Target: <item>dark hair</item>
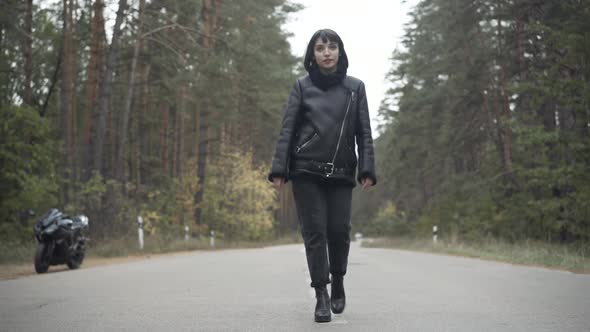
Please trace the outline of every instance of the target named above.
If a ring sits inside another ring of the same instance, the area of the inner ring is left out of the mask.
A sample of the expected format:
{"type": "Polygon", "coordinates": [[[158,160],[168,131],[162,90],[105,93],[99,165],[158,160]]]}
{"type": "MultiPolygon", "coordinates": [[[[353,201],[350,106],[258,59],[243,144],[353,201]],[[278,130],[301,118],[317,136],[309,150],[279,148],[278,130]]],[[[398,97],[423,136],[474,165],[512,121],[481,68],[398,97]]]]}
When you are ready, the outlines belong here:
{"type": "Polygon", "coordinates": [[[304,66],[307,72],[310,72],[317,64],[314,58],[314,48],[318,38],[320,38],[325,43],[329,41],[338,43],[339,52],[339,56],[337,64],[338,71],[342,71],[346,72],[348,65],[348,59],[344,47],[343,43],[339,35],[334,31],[330,29],[322,29],[315,32],[311,38],[308,44],[306,54],[304,60],[304,66]]]}

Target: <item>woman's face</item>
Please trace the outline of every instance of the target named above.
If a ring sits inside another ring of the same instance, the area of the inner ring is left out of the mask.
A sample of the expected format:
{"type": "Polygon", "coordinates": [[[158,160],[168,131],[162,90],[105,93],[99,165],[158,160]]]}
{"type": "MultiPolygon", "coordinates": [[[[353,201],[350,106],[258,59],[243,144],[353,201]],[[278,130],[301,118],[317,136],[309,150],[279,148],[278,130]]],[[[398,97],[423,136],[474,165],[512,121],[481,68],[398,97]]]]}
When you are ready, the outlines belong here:
{"type": "Polygon", "coordinates": [[[328,40],[323,43],[322,38],[317,38],[314,48],[314,54],[315,60],[320,70],[328,73],[335,72],[337,68],[338,59],[339,55],[339,50],[338,43],[328,40]]]}

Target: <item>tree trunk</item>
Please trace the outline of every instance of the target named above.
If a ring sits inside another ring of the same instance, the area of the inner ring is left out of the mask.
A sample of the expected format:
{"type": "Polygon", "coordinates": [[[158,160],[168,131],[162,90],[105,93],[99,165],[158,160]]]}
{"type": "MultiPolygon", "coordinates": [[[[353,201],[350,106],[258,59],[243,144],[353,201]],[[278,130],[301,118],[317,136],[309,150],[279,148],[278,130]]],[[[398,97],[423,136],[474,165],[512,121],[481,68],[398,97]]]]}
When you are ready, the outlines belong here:
{"type": "MultiPolygon", "coordinates": [[[[147,135],[150,133],[146,130],[141,130],[145,128],[145,117],[148,113],[148,97],[149,93],[148,80],[150,69],[149,64],[142,62],[140,71],[141,75],[141,79],[140,79],[142,88],[141,95],[141,101],[136,113],[136,123],[137,127],[136,134],[135,170],[135,181],[136,189],[139,189],[143,179],[141,171],[142,169],[142,155],[143,151],[147,151],[147,135]]],[[[145,52],[146,46],[144,42],[142,52],[145,52]]]]}
{"type": "Polygon", "coordinates": [[[504,169],[511,179],[514,180],[513,168],[512,161],[512,130],[510,126],[511,118],[511,112],[508,97],[504,87],[506,83],[504,74],[502,76],[502,80],[500,84],[500,94],[498,102],[498,106],[499,108],[498,113],[504,121],[503,132],[503,151],[504,169]]]}
{"type": "Polygon", "coordinates": [[[32,101],[32,67],[33,69],[32,60],[32,46],[33,42],[32,27],[33,9],[33,5],[32,0],[26,0],[25,27],[25,34],[23,51],[24,55],[24,69],[25,73],[24,90],[23,102],[28,105],[31,105],[32,101]]]}
{"type": "Polygon", "coordinates": [[[103,166],[104,172],[104,176],[110,178],[114,178],[114,171],[116,156],[116,150],[115,150],[117,138],[117,129],[116,116],[115,112],[108,112],[107,125],[105,132],[107,136],[108,140],[108,144],[105,143],[104,154],[107,158],[105,163],[103,166]]]}
{"type": "Polygon", "coordinates": [[[176,97],[176,103],[173,108],[172,115],[172,127],[170,131],[171,147],[171,155],[170,157],[171,161],[169,177],[173,178],[177,176],[176,169],[177,165],[178,147],[178,117],[179,113],[178,106],[178,97],[176,97]]]}
{"type": "Polygon", "coordinates": [[[46,96],[40,111],[39,110],[40,117],[45,117],[51,96],[59,79],[59,75],[60,75],[63,58],[63,44],[57,56],[56,64],[52,76],[51,84],[49,87],[48,92],[46,96]]]}
{"type": "Polygon", "coordinates": [[[168,167],[168,144],[169,112],[169,108],[167,104],[163,104],[160,108],[160,142],[159,146],[160,150],[160,154],[161,168],[163,173],[167,173],[168,167]]]}
{"type": "Polygon", "coordinates": [[[63,61],[61,82],[60,101],[63,135],[65,145],[64,158],[65,162],[64,169],[66,173],[65,177],[69,179],[68,168],[71,168],[73,158],[72,154],[73,150],[72,133],[72,99],[73,95],[72,90],[73,86],[72,75],[72,54],[71,50],[72,44],[72,32],[71,7],[69,4],[68,0],[63,0],[63,61]]]}
{"type": "MultiPolygon", "coordinates": [[[[84,164],[84,168],[87,172],[93,168],[93,138],[91,134],[95,128],[92,119],[96,116],[97,108],[97,102],[99,90],[99,78],[104,60],[105,35],[104,24],[103,9],[104,5],[101,0],[96,0],[93,5],[93,9],[91,29],[90,57],[87,71],[88,75],[86,86],[86,90],[83,128],[83,143],[85,160],[84,164]]],[[[85,176],[90,177],[89,173],[85,176]]]]}
{"type": "Polygon", "coordinates": [[[125,155],[127,139],[129,116],[131,111],[131,106],[133,98],[135,78],[135,73],[140,50],[142,46],[143,40],[142,34],[143,32],[143,15],[145,4],[145,0],[140,0],[139,5],[138,31],[131,65],[130,74],[127,89],[127,95],[125,101],[124,112],[120,119],[119,137],[117,157],[115,167],[115,173],[118,180],[125,182],[125,155]]]}
{"type": "Polygon", "coordinates": [[[96,130],[96,138],[94,146],[93,167],[95,171],[104,174],[103,163],[103,154],[105,139],[106,123],[109,112],[109,106],[111,98],[113,77],[119,41],[121,34],[121,27],[127,5],[126,0],[119,0],[118,10],[116,16],[111,43],[109,47],[106,63],[101,79],[99,98],[98,123],[96,130]]]}
{"type": "MultiPolygon", "coordinates": [[[[209,139],[209,103],[208,96],[204,96],[201,103],[201,108],[199,112],[199,136],[198,159],[197,171],[198,183],[198,188],[195,194],[194,199],[196,208],[194,217],[196,225],[201,225],[203,222],[201,217],[202,211],[202,205],[204,194],[204,189],[206,180],[209,139]]],[[[213,43],[212,34],[215,29],[216,20],[214,10],[215,0],[203,0],[201,11],[201,15],[203,23],[203,36],[201,39],[201,43],[204,50],[204,62],[206,66],[213,47],[213,43]]]]}
{"type": "MultiPolygon", "coordinates": [[[[176,170],[176,175],[181,177],[183,173],[184,155],[184,122],[186,99],[186,86],[183,85],[180,89],[178,106],[177,109],[177,125],[176,129],[177,133],[177,141],[176,170]]],[[[181,84],[185,84],[184,82],[181,84]]]]}
{"type": "MultiPolygon", "coordinates": [[[[505,64],[500,64],[498,89],[496,99],[496,115],[498,124],[502,129],[502,155],[504,170],[509,178],[514,181],[511,151],[512,151],[512,131],[510,126],[511,118],[511,111],[509,106],[509,102],[507,94],[505,90],[506,82],[505,64]]],[[[498,19],[497,31],[498,29],[498,53],[502,55],[504,51],[502,47],[501,40],[503,38],[502,27],[502,21],[498,19]]]]}
{"type": "Polygon", "coordinates": [[[70,0],[69,5],[70,9],[68,14],[69,24],[71,28],[70,49],[70,72],[69,70],[71,85],[70,103],[72,132],[71,159],[71,178],[73,182],[77,181],[79,172],[78,171],[78,161],[79,157],[78,152],[78,131],[77,108],[77,98],[76,100],[78,82],[77,67],[78,67],[77,44],[76,32],[74,28],[75,16],[74,18],[75,11],[74,0],[70,0]]]}

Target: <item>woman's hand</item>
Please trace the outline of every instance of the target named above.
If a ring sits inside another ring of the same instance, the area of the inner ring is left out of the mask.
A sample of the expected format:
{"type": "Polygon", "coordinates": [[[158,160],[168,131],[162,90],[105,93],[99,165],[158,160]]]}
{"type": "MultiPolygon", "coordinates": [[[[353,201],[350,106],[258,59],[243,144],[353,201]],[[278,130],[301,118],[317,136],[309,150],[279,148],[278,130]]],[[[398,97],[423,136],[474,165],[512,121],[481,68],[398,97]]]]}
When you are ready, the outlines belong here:
{"type": "Polygon", "coordinates": [[[286,182],[284,178],[282,177],[274,177],[273,179],[273,183],[275,187],[277,190],[281,188],[284,183],[286,182]]]}
{"type": "Polygon", "coordinates": [[[374,184],[371,178],[363,178],[361,181],[362,186],[363,190],[365,190],[370,187],[374,185],[374,184]]]}

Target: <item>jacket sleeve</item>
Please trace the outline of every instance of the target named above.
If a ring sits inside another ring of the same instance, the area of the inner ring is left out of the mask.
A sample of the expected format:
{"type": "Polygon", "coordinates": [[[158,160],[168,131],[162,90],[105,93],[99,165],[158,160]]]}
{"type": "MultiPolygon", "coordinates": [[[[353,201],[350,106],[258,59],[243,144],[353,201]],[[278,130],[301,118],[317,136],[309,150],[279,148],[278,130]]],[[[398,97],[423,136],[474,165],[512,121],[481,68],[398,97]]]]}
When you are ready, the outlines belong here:
{"type": "Polygon", "coordinates": [[[301,89],[298,79],[292,88],[284,114],[281,130],[277,141],[275,154],[272,161],[271,171],[268,176],[268,180],[272,182],[274,177],[282,177],[288,180],[288,175],[289,159],[292,140],[296,129],[296,125],[301,101],[301,89]]]}
{"type": "Polygon", "coordinates": [[[375,186],[377,182],[375,171],[375,166],[373,142],[367,100],[364,83],[361,82],[358,93],[358,105],[356,135],[356,140],[358,148],[359,161],[358,164],[357,181],[360,183],[363,178],[371,178],[375,186]]]}

